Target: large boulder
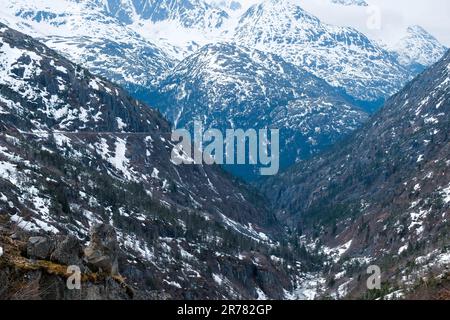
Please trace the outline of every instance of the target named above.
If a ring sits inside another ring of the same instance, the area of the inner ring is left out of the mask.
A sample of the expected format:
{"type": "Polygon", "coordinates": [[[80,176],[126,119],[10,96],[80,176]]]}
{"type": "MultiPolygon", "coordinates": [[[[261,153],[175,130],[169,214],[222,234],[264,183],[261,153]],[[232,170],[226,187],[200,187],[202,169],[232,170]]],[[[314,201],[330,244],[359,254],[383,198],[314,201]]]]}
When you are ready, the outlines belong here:
{"type": "Polygon", "coordinates": [[[57,263],[69,266],[74,265],[79,266],[81,269],[83,262],[82,263],[83,250],[80,241],[76,237],[71,235],[64,236],[58,237],[55,249],[51,255],[50,260],[57,263]]]}
{"type": "Polygon", "coordinates": [[[48,260],[51,254],[54,249],[54,243],[49,237],[41,236],[34,237],[29,237],[27,244],[27,255],[29,258],[43,260],[48,260]]]}
{"type": "Polygon", "coordinates": [[[118,275],[118,265],[119,245],[118,245],[116,232],[112,226],[105,224],[100,224],[94,226],[91,230],[91,237],[89,245],[84,251],[86,261],[89,267],[93,271],[98,271],[106,273],[110,275],[118,275]]]}

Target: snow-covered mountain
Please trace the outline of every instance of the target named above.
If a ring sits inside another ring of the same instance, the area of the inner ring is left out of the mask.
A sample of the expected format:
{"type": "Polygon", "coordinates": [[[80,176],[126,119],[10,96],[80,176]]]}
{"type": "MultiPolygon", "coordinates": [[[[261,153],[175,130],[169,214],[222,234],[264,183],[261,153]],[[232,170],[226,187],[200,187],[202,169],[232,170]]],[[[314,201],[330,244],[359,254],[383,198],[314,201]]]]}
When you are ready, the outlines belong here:
{"type": "Polygon", "coordinates": [[[219,43],[206,46],[184,60],[162,81],[153,101],[153,105],[157,107],[178,127],[192,127],[194,119],[203,121],[206,127],[224,130],[228,128],[264,128],[268,127],[281,129],[281,164],[284,169],[299,159],[303,159],[332,144],[357,128],[367,119],[367,113],[357,106],[344,90],[332,87],[325,81],[275,55],[237,46],[232,43],[219,43]]]}
{"type": "Polygon", "coordinates": [[[324,23],[314,16],[306,12],[292,0],[266,0],[260,4],[252,6],[241,18],[235,32],[235,39],[238,43],[264,51],[277,54],[286,60],[308,70],[333,85],[345,88],[348,93],[362,100],[376,100],[387,97],[398,91],[411,75],[408,70],[397,63],[395,57],[355,29],[330,25],[324,23]]]}
{"type": "Polygon", "coordinates": [[[131,93],[144,90],[152,87],[156,78],[173,67],[174,63],[163,50],[137,33],[114,17],[106,14],[104,8],[91,1],[75,1],[71,0],[51,1],[39,0],[31,2],[19,0],[9,1],[1,0],[2,10],[0,14],[0,19],[8,25],[27,34],[31,35],[43,41],[48,45],[62,53],[68,58],[86,67],[93,72],[120,84],[129,89],[131,93]]]}
{"type": "MultiPolygon", "coordinates": [[[[446,278],[442,270],[450,264],[449,242],[449,113],[450,53],[389,99],[384,109],[346,141],[322,156],[300,163],[286,173],[267,181],[262,189],[271,203],[215,166],[176,166],[171,160],[170,124],[156,111],[128,95],[127,91],[104,78],[109,78],[157,106],[179,126],[200,118],[215,127],[281,127],[285,154],[297,157],[313,153],[361,126],[367,116],[344,90],[329,84],[340,85],[357,97],[370,100],[386,96],[410,76],[409,67],[399,65],[397,58],[353,29],[328,26],[291,3],[269,0],[248,10],[241,20],[221,14],[222,10],[199,1],[127,1],[72,0],[50,1],[1,0],[1,20],[42,40],[74,62],[39,42],[0,23],[0,247],[4,253],[0,258],[0,297],[12,274],[22,281],[33,276],[61,285],[63,278],[54,279],[55,271],[67,268],[52,261],[37,261],[19,249],[33,236],[48,237],[69,234],[85,243],[92,225],[102,221],[115,227],[121,249],[120,272],[142,299],[292,299],[315,298],[320,291],[324,298],[359,297],[366,291],[362,279],[370,262],[386,266],[383,276],[391,286],[364,298],[382,298],[400,285],[406,291],[421,285],[423,277],[436,276],[436,282],[446,278]],[[197,19],[195,4],[209,12],[211,19],[197,19]],[[179,32],[166,39],[169,30],[179,32]],[[300,52],[289,51],[291,45],[300,52]]],[[[73,298],[64,287],[53,298],[73,298]]],[[[39,294],[49,289],[42,286],[39,294]]]]}
{"type": "Polygon", "coordinates": [[[109,16],[113,17],[148,40],[154,42],[165,49],[170,54],[172,58],[180,59],[193,52],[201,46],[206,44],[220,36],[225,29],[227,29],[230,22],[230,17],[226,10],[222,9],[220,5],[216,5],[210,4],[202,0],[144,0],[140,1],[122,0],[93,0],[96,6],[101,8],[109,16]]]}
{"type": "MultiPolygon", "coordinates": [[[[23,0],[3,1],[3,9],[0,18],[9,25],[28,34],[38,37],[52,47],[67,55],[73,60],[106,77],[123,85],[137,87],[140,92],[148,86],[152,86],[159,75],[171,69],[176,61],[183,59],[205,45],[226,41],[276,54],[336,86],[344,87],[348,93],[361,100],[380,100],[396,92],[415,72],[399,64],[394,56],[354,29],[327,25],[305,11],[292,0],[266,0],[254,5],[239,17],[240,12],[249,4],[230,1],[177,0],[165,1],[98,0],[78,1],[69,0],[55,1],[39,0],[31,2],[23,0]]],[[[410,38],[403,46],[408,48],[421,39],[420,48],[425,48],[421,38],[410,38]]],[[[418,57],[420,65],[426,63],[422,57],[418,57]]]]}
{"type": "MultiPolygon", "coordinates": [[[[169,207],[177,206],[175,199],[170,196],[170,188],[178,189],[177,194],[195,202],[198,209],[202,210],[202,202],[208,205],[216,201],[204,196],[204,200],[196,199],[192,186],[183,191],[184,177],[193,168],[189,166],[175,167],[169,159],[173,145],[170,141],[171,130],[169,125],[158,112],[133,99],[122,89],[61,57],[43,45],[1,25],[0,59],[1,115],[2,140],[9,132],[16,134],[20,138],[30,133],[29,141],[35,140],[45,146],[47,138],[57,143],[52,148],[60,149],[69,162],[91,159],[93,168],[101,168],[104,174],[113,176],[120,180],[146,185],[149,196],[169,207]],[[133,155],[134,150],[140,150],[138,155],[133,155]]],[[[207,176],[212,167],[205,167],[200,176],[206,184],[198,183],[198,187],[203,186],[210,190],[209,181],[214,182],[213,175],[207,176]]],[[[19,158],[14,158],[6,167],[14,167],[19,158]]],[[[13,150],[4,149],[2,155],[15,154],[13,150]]],[[[211,195],[221,194],[217,186],[211,195]]],[[[212,211],[225,213],[218,207],[212,211]]],[[[234,196],[227,196],[229,202],[234,196]]],[[[193,177],[184,181],[194,181],[193,177]]],[[[239,218],[244,217],[241,211],[239,218]]]]}
{"type": "Polygon", "coordinates": [[[153,22],[171,21],[178,22],[181,26],[189,28],[195,27],[205,29],[212,29],[221,27],[228,17],[227,13],[216,6],[209,5],[204,0],[142,0],[138,1],[126,0],[92,0],[102,6],[108,14],[118,18],[122,22],[126,24],[131,24],[140,20],[147,20],[153,22]]]}
{"type": "MultiPolygon", "coordinates": [[[[236,126],[255,127],[268,125],[281,127],[286,134],[282,137],[286,145],[284,161],[286,165],[320,150],[359,126],[365,116],[354,104],[364,105],[351,100],[365,100],[366,111],[372,111],[385,98],[394,93],[414,74],[423,69],[398,63],[397,55],[382,48],[354,29],[333,26],[323,23],[290,0],[264,0],[244,11],[249,2],[241,2],[241,7],[231,1],[180,0],[166,1],[97,0],[79,1],[70,0],[52,1],[0,0],[4,5],[0,18],[15,28],[38,38],[70,59],[84,66],[94,73],[122,85],[134,96],[151,104],[155,103],[177,125],[189,124],[197,117],[207,118],[207,124],[224,126],[224,116],[236,126]],[[211,48],[220,59],[220,66],[204,73],[202,81],[194,82],[192,70],[207,65],[203,60],[210,59],[211,48]],[[328,86],[327,90],[321,81],[301,82],[303,76],[308,73],[324,80],[334,87],[341,87],[355,99],[334,94],[340,90],[328,86]],[[283,70],[254,60],[256,55],[265,55],[277,65],[289,66],[290,77],[287,81],[283,70]],[[336,108],[335,102],[342,98],[349,109],[336,108]],[[231,86],[230,81],[237,81],[233,89],[228,92],[216,89],[231,86]],[[191,95],[179,95],[185,86],[190,86],[191,95]],[[235,87],[242,82],[249,91],[235,87]],[[240,108],[242,112],[234,115],[235,108],[240,108]],[[270,115],[263,115],[261,110],[270,111],[270,115]],[[314,84],[319,86],[315,91],[311,89],[314,84]]],[[[428,48],[422,43],[419,48],[428,48]]],[[[422,49],[424,56],[429,52],[422,49]]]]}
{"type": "MultiPolygon", "coordinates": [[[[86,49],[90,58],[85,60],[92,63],[85,65],[91,69],[93,65],[104,65],[105,55],[96,59],[91,54],[92,48],[115,47],[132,61],[136,61],[135,68],[141,65],[141,59],[153,60],[151,55],[145,50],[149,47],[157,51],[159,56],[151,63],[159,63],[164,66],[193,52],[202,46],[219,37],[228,26],[230,18],[226,11],[200,0],[148,0],[142,1],[120,0],[88,0],[84,1],[66,0],[57,1],[39,0],[31,2],[24,0],[0,0],[3,9],[0,13],[0,20],[12,27],[45,41],[57,42],[62,53],[82,53],[86,49]],[[164,53],[171,58],[160,56],[161,48],[164,53]],[[145,52],[144,56],[138,52],[145,52]],[[56,36],[56,40],[51,39],[56,36]]],[[[117,61],[108,63],[103,70],[114,70],[112,64],[124,65],[124,70],[130,70],[133,65],[121,57],[117,61]]],[[[153,77],[155,71],[159,74],[161,70],[157,69],[148,69],[147,73],[151,73],[153,77]]],[[[81,57],[71,56],[74,61],[81,62],[81,57]]],[[[122,53],[116,53],[112,50],[110,54],[114,58],[122,53]]],[[[139,72],[128,78],[139,78],[139,72]]],[[[146,72],[141,70],[140,75],[146,72]]]]}
{"type": "Polygon", "coordinates": [[[420,26],[415,25],[407,28],[405,36],[397,43],[391,49],[399,55],[399,60],[402,65],[409,66],[419,65],[423,69],[438,61],[447,52],[447,48],[428,32],[420,26]]]}
{"type": "Polygon", "coordinates": [[[237,12],[243,9],[246,1],[238,0],[205,0],[206,2],[215,7],[220,8],[226,11],[231,12],[237,12]]]}
{"type": "MultiPolygon", "coordinates": [[[[170,126],[159,113],[129,96],[125,90],[69,61],[36,40],[12,30],[0,23],[0,245],[6,252],[0,259],[0,296],[5,297],[4,279],[22,281],[28,278],[32,269],[56,286],[62,281],[55,279],[55,270],[67,270],[67,265],[52,260],[39,262],[14,248],[14,242],[27,241],[30,236],[53,237],[71,235],[83,243],[89,235],[89,228],[98,223],[110,224],[117,234],[121,255],[119,270],[138,297],[148,299],[250,299],[265,298],[284,299],[292,295],[300,277],[310,264],[304,252],[302,256],[279,241],[280,229],[258,195],[214,166],[176,166],[171,160],[170,126]],[[50,265],[54,272],[45,273],[50,265]],[[302,261],[300,270],[296,260],[302,261]]],[[[71,298],[70,292],[64,286],[52,299],[71,298]]],[[[49,297],[47,286],[40,281],[38,295],[49,297]]],[[[108,298],[104,289],[96,294],[100,300],[108,298]]],[[[82,295],[90,290],[84,290],[90,284],[83,283],[82,295]]],[[[79,259],[77,251],[68,258],[79,259]]]]}

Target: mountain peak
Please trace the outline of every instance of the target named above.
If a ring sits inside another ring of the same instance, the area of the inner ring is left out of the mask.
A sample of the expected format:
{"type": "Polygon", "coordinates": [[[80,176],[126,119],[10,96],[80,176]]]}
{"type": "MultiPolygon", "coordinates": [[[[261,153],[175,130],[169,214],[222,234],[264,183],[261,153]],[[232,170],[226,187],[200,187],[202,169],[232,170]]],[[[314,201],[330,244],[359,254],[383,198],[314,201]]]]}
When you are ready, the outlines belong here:
{"type": "MultiPolygon", "coordinates": [[[[361,125],[367,119],[367,114],[354,104],[353,100],[342,90],[331,86],[325,81],[276,55],[226,42],[206,45],[179,63],[171,73],[161,81],[161,87],[155,95],[160,99],[152,104],[157,107],[179,128],[192,128],[194,119],[202,119],[205,127],[216,128],[224,131],[228,128],[280,128],[282,137],[280,145],[280,168],[286,168],[297,160],[306,158],[347,135],[361,125]]],[[[249,180],[258,178],[253,168],[244,169],[236,167],[228,169],[233,173],[249,180]]]]}
{"type": "Polygon", "coordinates": [[[425,35],[430,36],[432,35],[424,29],[424,28],[419,25],[412,25],[407,28],[407,33],[410,34],[421,34],[425,35]]]}
{"type": "Polygon", "coordinates": [[[360,32],[352,28],[333,25],[325,23],[315,16],[306,11],[294,1],[269,0],[253,6],[243,15],[235,32],[235,39],[241,44],[278,55],[287,61],[304,68],[317,76],[326,80],[333,86],[345,88],[348,93],[362,100],[375,101],[395,93],[404,82],[409,78],[408,71],[398,64],[395,58],[360,32]]]}
{"type": "Polygon", "coordinates": [[[402,65],[407,65],[418,64],[424,67],[428,66],[436,62],[443,56],[447,49],[445,46],[440,43],[437,39],[421,26],[417,25],[407,27],[406,31],[406,35],[394,46],[394,50],[399,54],[399,60],[402,65]]]}

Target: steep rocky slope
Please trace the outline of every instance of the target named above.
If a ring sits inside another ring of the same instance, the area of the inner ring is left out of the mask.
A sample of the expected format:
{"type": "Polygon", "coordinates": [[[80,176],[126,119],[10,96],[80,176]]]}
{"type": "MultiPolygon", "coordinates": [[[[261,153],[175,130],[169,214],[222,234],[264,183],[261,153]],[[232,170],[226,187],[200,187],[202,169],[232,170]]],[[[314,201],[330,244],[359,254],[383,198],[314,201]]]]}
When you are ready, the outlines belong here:
{"type": "Polygon", "coordinates": [[[259,297],[282,298],[294,291],[298,277],[312,265],[308,254],[277,241],[277,228],[273,226],[274,217],[263,208],[262,202],[252,191],[236,182],[218,168],[197,166],[175,166],[171,161],[170,127],[160,114],[128,96],[124,90],[70,62],[42,44],[5,26],[0,24],[0,214],[2,218],[2,228],[21,230],[26,236],[61,235],[73,235],[83,243],[88,239],[90,226],[103,222],[112,225],[115,229],[123,255],[119,271],[142,297],[192,298],[255,298],[259,297]],[[296,265],[297,258],[304,261],[301,267],[296,265]]]}
{"type": "Polygon", "coordinates": [[[337,145],[334,149],[310,161],[300,163],[280,176],[269,180],[262,188],[272,201],[280,219],[295,227],[307,239],[321,242],[330,254],[336,253],[336,271],[340,276],[339,284],[351,289],[364,284],[358,281],[358,268],[370,263],[381,265],[388,290],[397,286],[410,288],[422,277],[428,273],[445,278],[450,261],[449,245],[450,181],[450,144],[449,140],[450,124],[450,51],[444,58],[423,73],[390,99],[379,113],[345,142],[337,145]]]}
{"type": "Polygon", "coordinates": [[[348,93],[362,100],[375,101],[386,98],[395,93],[410,79],[410,71],[398,64],[394,56],[353,28],[335,26],[324,23],[314,16],[305,11],[292,0],[268,0],[253,6],[241,17],[238,25],[235,30],[235,41],[243,45],[279,55],[287,61],[304,68],[333,85],[345,88],[348,93]]]}
{"type": "Polygon", "coordinates": [[[170,20],[178,23],[184,27],[195,27],[205,29],[221,27],[224,22],[228,17],[227,13],[216,6],[212,6],[201,0],[144,0],[140,1],[120,0],[94,0],[93,2],[100,4],[107,13],[120,19],[121,22],[130,24],[139,19],[146,21],[157,22],[170,20]]]}

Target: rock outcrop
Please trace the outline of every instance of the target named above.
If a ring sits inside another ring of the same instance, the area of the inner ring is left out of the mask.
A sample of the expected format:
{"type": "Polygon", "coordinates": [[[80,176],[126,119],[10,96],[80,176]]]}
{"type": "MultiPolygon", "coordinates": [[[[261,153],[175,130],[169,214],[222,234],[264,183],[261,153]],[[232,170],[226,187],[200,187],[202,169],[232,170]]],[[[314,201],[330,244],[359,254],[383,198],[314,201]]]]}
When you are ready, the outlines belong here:
{"type": "Polygon", "coordinates": [[[83,250],[80,241],[75,237],[71,235],[66,236],[62,236],[57,239],[56,247],[50,257],[50,260],[64,265],[73,265],[82,266],[83,263],[82,258],[83,254],[83,250]]]}
{"type": "Polygon", "coordinates": [[[50,256],[55,246],[54,242],[48,237],[42,236],[37,236],[35,237],[30,237],[27,244],[27,253],[28,257],[35,259],[45,260],[49,259],[50,256]]]}
{"type": "Polygon", "coordinates": [[[86,261],[89,267],[95,271],[100,271],[112,275],[118,275],[118,255],[119,249],[116,232],[112,226],[104,224],[95,225],[91,230],[91,238],[89,246],[84,251],[86,261]]]}
{"type": "Polygon", "coordinates": [[[122,277],[118,275],[118,259],[119,249],[114,228],[110,225],[100,224],[92,228],[92,239],[86,250],[89,254],[83,258],[83,242],[71,235],[61,235],[51,236],[47,235],[31,236],[26,232],[16,232],[17,239],[12,239],[8,228],[0,229],[0,300],[42,300],[123,300],[139,298],[139,292],[127,285],[122,277]],[[72,288],[67,284],[75,274],[70,266],[77,266],[81,272],[79,281],[81,288],[72,288]]]}

